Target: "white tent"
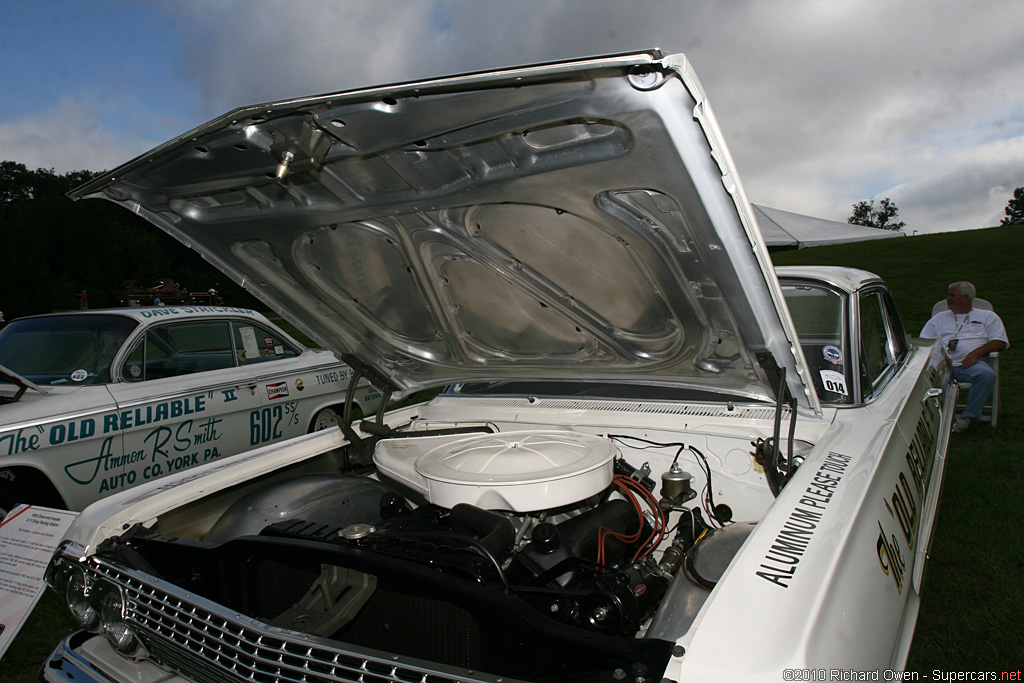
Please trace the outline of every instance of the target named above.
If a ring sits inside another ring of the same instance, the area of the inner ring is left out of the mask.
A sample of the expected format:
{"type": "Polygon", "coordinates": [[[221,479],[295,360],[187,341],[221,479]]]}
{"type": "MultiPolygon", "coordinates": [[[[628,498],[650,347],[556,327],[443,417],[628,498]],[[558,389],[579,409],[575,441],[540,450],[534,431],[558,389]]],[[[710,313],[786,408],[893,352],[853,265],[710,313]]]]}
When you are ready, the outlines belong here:
{"type": "Polygon", "coordinates": [[[803,248],[831,244],[835,244],[905,236],[905,232],[887,230],[822,219],[758,205],[753,205],[756,218],[762,234],[768,247],[772,249],[787,248],[803,248]]]}

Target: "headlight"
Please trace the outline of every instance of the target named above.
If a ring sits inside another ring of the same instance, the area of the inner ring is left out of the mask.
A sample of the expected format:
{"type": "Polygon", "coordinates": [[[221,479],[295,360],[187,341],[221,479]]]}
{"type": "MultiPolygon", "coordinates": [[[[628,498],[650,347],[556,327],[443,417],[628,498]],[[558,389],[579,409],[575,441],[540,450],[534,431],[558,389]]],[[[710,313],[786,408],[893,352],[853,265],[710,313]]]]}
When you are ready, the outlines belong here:
{"type": "Polygon", "coordinates": [[[99,622],[99,615],[90,598],[93,587],[82,569],[74,567],[68,570],[65,581],[64,595],[69,609],[76,620],[83,628],[92,631],[96,630],[99,622]]]}
{"type": "Polygon", "coordinates": [[[96,633],[103,632],[110,643],[120,654],[133,658],[143,657],[148,654],[135,634],[129,621],[128,601],[122,588],[102,579],[98,580],[80,565],[57,561],[52,563],[48,573],[48,580],[54,589],[65,597],[68,608],[77,622],[83,629],[96,633]]]}
{"type": "Polygon", "coordinates": [[[139,643],[127,620],[127,602],[123,593],[120,589],[111,586],[102,596],[100,604],[100,621],[106,637],[116,650],[123,654],[128,655],[132,654],[138,649],[139,643]]]}

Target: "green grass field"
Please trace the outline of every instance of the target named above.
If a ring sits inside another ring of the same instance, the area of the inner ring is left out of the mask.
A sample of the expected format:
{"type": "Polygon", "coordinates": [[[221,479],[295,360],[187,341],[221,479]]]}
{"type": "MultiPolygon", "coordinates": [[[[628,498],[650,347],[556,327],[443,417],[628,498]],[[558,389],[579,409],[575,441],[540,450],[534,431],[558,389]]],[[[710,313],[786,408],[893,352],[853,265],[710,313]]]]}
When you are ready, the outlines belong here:
{"type": "MultiPolygon", "coordinates": [[[[997,429],[978,424],[966,433],[952,436],[939,519],[927,569],[917,630],[907,669],[930,677],[934,670],[1003,672],[1020,670],[1024,628],[1024,520],[1022,516],[1024,465],[1020,444],[1024,435],[1019,419],[1022,366],[1016,347],[1001,354],[1002,409],[997,429]]],[[[908,331],[916,335],[929,317],[933,303],[944,298],[948,283],[961,279],[975,282],[980,296],[991,301],[1006,324],[1012,346],[1024,345],[1024,270],[1019,261],[1024,249],[1024,225],[982,230],[922,236],[784,252],[772,255],[777,265],[812,264],[865,268],[882,276],[892,288],[908,331]]],[[[48,593],[0,664],[0,682],[13,683],[37,681],[39,667],[56,643],[74,627],[59,599],[48,593]]]]}

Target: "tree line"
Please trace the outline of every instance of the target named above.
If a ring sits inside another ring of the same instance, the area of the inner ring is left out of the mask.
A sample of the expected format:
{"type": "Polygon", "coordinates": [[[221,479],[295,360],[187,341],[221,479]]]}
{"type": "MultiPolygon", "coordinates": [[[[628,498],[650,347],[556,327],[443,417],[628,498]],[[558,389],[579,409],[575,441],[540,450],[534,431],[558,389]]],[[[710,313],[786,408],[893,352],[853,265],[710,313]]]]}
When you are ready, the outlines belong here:
{"type": "Polygon", "coordinates": [[[117,306],[126,281],[134,280],[142,284],[170,277],[194,292],[216,288],[227,304],[250,307],[259,305],[255,298],[233,283],[194,252],[131,212],[106,201],[71,201],[65,194],[98,175],[87,170],[58,174],[51,169],[29,170],[24,164],[0,160],[0,243],[3,255],[0,270],[0,308],[6,319],[79,307],[81,291],[87,291],[90,308],[117,306]]]}
{"type": "MultiPolygon", "coordinates": [[[[887,197],[879,201],[876,207],[874,200],[857,202],[853,206],[853,211],[847,222],[853,224],[895,231],[905,228],[905,222],[895,220],[899,212],[894,202],[887,197]]],[[[1013,195],[1004,210],[1005,216],[1001,221],[1001,225],[1007,225],[1024,224],[1024,187],[1019,187],[1014,190],[1013,195]]]]}

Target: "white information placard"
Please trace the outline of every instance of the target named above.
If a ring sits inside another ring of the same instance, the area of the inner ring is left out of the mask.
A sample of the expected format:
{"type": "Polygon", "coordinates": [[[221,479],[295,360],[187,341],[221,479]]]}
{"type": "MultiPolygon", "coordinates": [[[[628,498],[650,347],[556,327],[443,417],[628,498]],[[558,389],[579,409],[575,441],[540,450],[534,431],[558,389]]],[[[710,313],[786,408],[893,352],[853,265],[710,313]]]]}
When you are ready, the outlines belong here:
{"type": "Polygon", "coordinates": [[[254,328],[249,326],[239,328],[240,334],[242,340],[244,353],[248,359],[259,359],[260,351],[256,339],[254,328]]]}
{"type": "Polygon", "coordinates": [[[0,658],[5,653],[40,598],[44,589],[44,572],[55,550],[71,523],[79,513],[25,505],[21,505],[12,510],[0,524],[0,658]]]}

